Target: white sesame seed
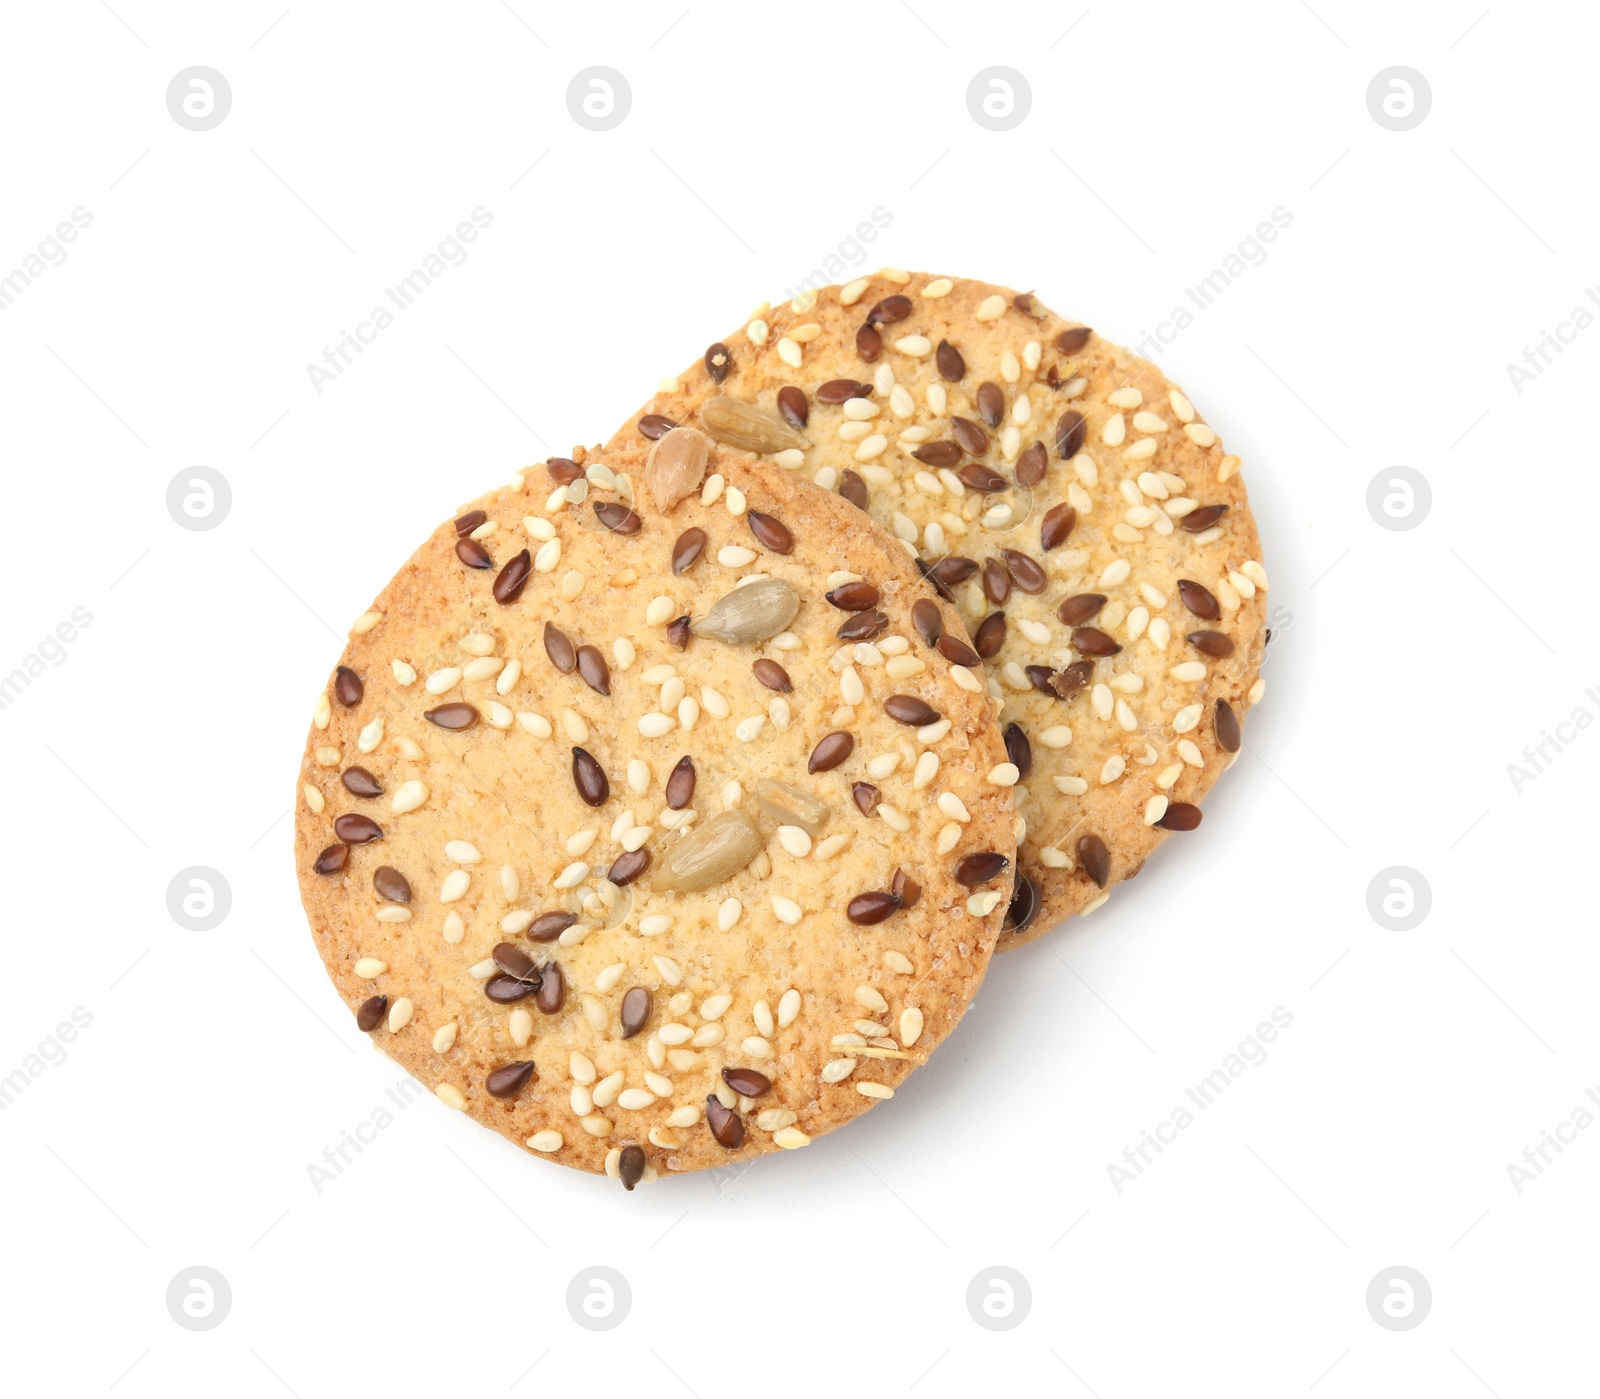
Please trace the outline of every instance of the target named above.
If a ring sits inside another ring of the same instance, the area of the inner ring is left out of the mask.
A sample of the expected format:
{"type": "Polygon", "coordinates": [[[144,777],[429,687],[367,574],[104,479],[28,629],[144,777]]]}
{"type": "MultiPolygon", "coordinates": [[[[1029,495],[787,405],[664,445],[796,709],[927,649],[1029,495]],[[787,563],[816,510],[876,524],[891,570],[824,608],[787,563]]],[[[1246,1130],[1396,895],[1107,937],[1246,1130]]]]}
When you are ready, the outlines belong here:
{"type": "Polygon", "coordinates": [[[750,1036],[742,1040],[741,1045],[743,1052],[753,1058],[762,1059],[770,1058],[772,1054],[772,1048],[770,1044],[765,1038],[758,1036],[750,1036]]]}
{"type": "Polygon", "coordinates": [[[949,734],[953,723],[948,719],[941,719],[933,723],[916,729],[917,740],[924,745],[931,745],[939,742],[949,734]]]}
{"type": "Polygon", "coordinates": [[[411,779],[402,783],[396,790],[391,802],[391,809],[396,814],[404,814],[417,809],[428,799],[429,791],[426,785],[417,779],[411,779]]]}
{"type": "Polygon", "coordinates": [[[1073,735],[1069,726],[1059,724],[1048,727],[1038,734],[1038,740],[1045,748],[1058,749],[1064,748],[1071,744],[1073,735]]]}
{"type": "Polygon", "coordinates": [[[875,1014],[887,1013],[888,1005],[882,994],[869,984],[861,984],[856,987],[854,994],[855,1003],[875,1014]]]}
{"type": "Polygon", "coordinates": [[[774,895],[771,899],[771,905],[774,915],[784,924],[793,926],[799,924],[803,916],[803,911],[798,903],[791,899],[781,895],[774,895]]]}
{"type": "Polygon", "coordinates": [[[877,809],[877,813],[880,817],[891,829],[902,833],[910,829],[910,823],[908,818],[896,808],[886,803],[881,803],[877,809]]]}
{"type": "Polygon", "coordinates": [[[760,735],[767,722],[767,717],[763,715],[755,715],[743,719],[735,728],[735,736],[742,742],[750,742],[760,735]]]}
{"type": "Polygon", "coordinates": [[[379,958],[371,957],[364,957],[357,960],[354,966],[354,971],[357,976],[366,979],[374,979],[383,974],[388,968],[388,964],[379,958]]]}
{"type": "Polygon", "coordinates": [[[956,794],[946,791],[939,794],[936,801],[937,808],[946,816],[952,820],[965,823],[971,820],[969,811],[961,800],[956,794]]]}
{"type": "Polygon", "coordinates": [[[875,433],[860,441],[854,453],[854,461],[865,462],[871,461],[880,456],[887,449],[887,437],[880,433],[875,433]]]}
{"type": "Polygon", "coordinates": [[[1100,773],[1100,781],[1101,785],[1107,785],[1119,779],[1124,773],[1126,769],[1126,760],[1121,754],[1112,754],[1105,760],[1100,773]]]}
{"type": "Polygon", "coordinates": [[[840,289],[839,298],[841,304],[848,307],[855,304],[865,292],[870,283],[870,278],[858,278],[845,285],[840,289]]]}
{"type": "Polygon", "coordinates": [[[1085,794],[1088,789],[1087,780],[1074,775],[1055,775],[1051,779],[1058,791],[1066,795],[1080,796],[1085,794]]]}
{"type": "Polygon", "coordinates": [[[653,827],[649,825],[632,826],[619,841],[625,851],[631,853],[641,848],[649,839],[654,832],[653,827]]]}
{"type": "Polygon", "coordinates": [[[576,861],[569,864],[564,868],[553,882],[553,887],[557,889],[567,889],[574,888],[586,878],[590,871],[590,866],[580,861],[576,861]]]}
{"type": "Polygon", "coordinates": [[[1020,769],[1013,763],[1007,762],[995,766],[988,774],[988,781],[995,785],[1005,787],[1014,787],[1021,779],[1020,769]]]}
{"type": "Polygon", "coordinates": [[[457,1110],[464,1110],[466,1104],[464,1096],[455,1086],[447,1083],[442,1083],[435,1088],[435,1096],[448,1107],[457,1110]]]}
{"type": "Polygon", "coordinates": [[[454,945],[459,944],[464,937],[465,925],[459,913],[452,909],[446,914],[442,927],[442,937],[447,944],[454,945]]]}
{"type": "Polygon", "coordinates": [[[899,338],[893,342],[893,346],[897,351],[910,357],[920,358],[929,354],[933,348],[932,343],[927,337],[919,335],[912,335],[899,338]]]}

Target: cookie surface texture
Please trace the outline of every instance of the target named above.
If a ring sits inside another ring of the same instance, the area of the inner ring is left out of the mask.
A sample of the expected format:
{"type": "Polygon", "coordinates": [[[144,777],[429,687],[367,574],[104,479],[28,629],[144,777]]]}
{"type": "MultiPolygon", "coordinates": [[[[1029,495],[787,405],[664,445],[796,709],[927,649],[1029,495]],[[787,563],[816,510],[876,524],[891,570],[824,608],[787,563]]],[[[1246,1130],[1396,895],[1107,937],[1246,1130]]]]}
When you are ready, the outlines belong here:
{"type": "Polygon", "coordinates": [[[953,663],[936,645],[962,625],[895,542],[864,523],[849,502],[684,430],[651,448],[529,467],[520,485],[491,492],[435,531],[362,616],[315,712],[297,792],[296,861],[317,950],[358,1025],[438,1096],[538,1155],[634,1183],[801,1146],[884,1100],[954,1027],[980,982],[1008,908],[1015,857],[1014,777],[980,667],[953,663]]]}
{"type": "Polygon", "coordinates": [[[1093,912],[1169,833],[1198,825],[1201,798],[1241,749],[1240,722],[1260,696],[1268,581],[1239,466],[1188,398],[1153,365],[1049,310],[1035,296],[982,282],[889,270],[759,310],[657,394],[612,438],[613,448],[642,444],[675,423],[688,423],[853,500],[930,566],[956,604],[987,669],[1011,750],[1023,774],[1016,798],[1027,828],[1019,857],[1019,890],[1001,949],[1026,943],[1075,913],[1093,912]]]}

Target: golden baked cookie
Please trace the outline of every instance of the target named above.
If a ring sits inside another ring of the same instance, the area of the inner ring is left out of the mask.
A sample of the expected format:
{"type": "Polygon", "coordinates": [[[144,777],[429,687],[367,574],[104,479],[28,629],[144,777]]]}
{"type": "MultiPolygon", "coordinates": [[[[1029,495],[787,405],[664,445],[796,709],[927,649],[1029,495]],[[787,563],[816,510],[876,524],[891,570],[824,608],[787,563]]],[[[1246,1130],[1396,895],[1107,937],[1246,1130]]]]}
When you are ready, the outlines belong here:
{"type": "Polygon", "coordinates": [[[1199,800],[1240,749],[1240,721],[1260,696],[1267,577],[1239,466],[1187,397],[1151,364],[1052,312],[1035,296],[986,283],[888,270],[759,311],[658,392],[612,439],[612,448],[637,446],[681,422],[844,495],[895,535],[955,602],[988,669],[1012,758],[1024,774],[1016,799],[1025,822],[1016,899],[1001,948],[1030,941],[1069,915],[1099,908],[1113,883],[1133,876],[1165,835],[1199,825],[1199,800]]]}
{"type": "Polygon", "coordinates": [[[297,797],[296,857],[305,908],[329,974],[363,1030],[443,1099],[535,1153],[627,1184],[803,1145],[885,1099],[954,1027],[982,978],[1010,898],[1016,830],[1010,767],[991,700],[953,608],[937,599],[904,551],[839,497],[682,430],[644,451],[550,460],[437,529],[359,620],[314,714],[297,797]]]}

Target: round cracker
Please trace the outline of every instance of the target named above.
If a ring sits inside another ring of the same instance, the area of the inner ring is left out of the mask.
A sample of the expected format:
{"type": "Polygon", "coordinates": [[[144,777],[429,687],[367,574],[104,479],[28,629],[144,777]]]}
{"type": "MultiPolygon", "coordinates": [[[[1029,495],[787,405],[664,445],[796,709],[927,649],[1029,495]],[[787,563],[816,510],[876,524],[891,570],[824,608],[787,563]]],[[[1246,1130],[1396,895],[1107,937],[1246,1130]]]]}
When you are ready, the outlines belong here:
{"type": "MultiPolygon", "coordinates": [[[[560,484],[540,466],[435,531],[361,618],[318,706],[302,766],[295,849],[305,907],[329,973],[352,1012],[383,996],[374,1042],[448,1102],[515,1141],[570,1166],[633,1177],[706,1168],[805,1143],[880,1102],[952,1030],[980,982],[1006,910],[1017,826],[998,725],[980,673],[953,665],[917,633],[911,608],[959,636],[959,617],[926,586],[907,555],[845,502],[776,469],[727,452],[712,453],[703,485],[665,512],[653,500],[644,452],[590,457],[575,482],[560,484]],[[763,824],[755,858],[701,893],[656,888],[673,849],[726,810],[758,814],[761,781],[790,783],[829,808],[815,834],[763,824]],[[751,574],[782,580],[799,598],[793,622],[768,642],[740,645],[682,632],[751,574]],[[536,995],[502,1004],[486,996],[498,944],[562,968],[564,1004],[545,1014],[536,995]],[[852,616],[824,596],[856,575],[877,589],[884,626],[873,642],[842,643],[835,633],[852,616]],[[882,922],[861,925],[846,915],[856,895],[893,890],[897,869],[917,883],[882,922]],[[817,743],[835,730],[853,735],[853,752],[831,769],[807,772],[817,743]],[[738,1115],[744,1142],[730,1150],[708,1127],[708,1094],[738,1115]],[[578,747],[607,775],[610,794],[591,806],[577,785],[578,747]],[[529,918],[565,909],[581,915],[555,942],[530,942],[529,918]],[[527,1060],[534,1075],[508,1099],[487,1092],[489,1074],[527,1060]],[[942,716],[920,729],[888,717],[896,695],[921,701],[942,716]],[[693,798],[670,807],[664,784],[686,754],[696,768],[693,798]],[[649,866],[621,888],[600,882],[631,849],[649,854],[649,866]],[[650,993],[646,1028],[624,1036],[624,999],[634,987],[650,993]],[[675,574],[675,542],[694,527],[708,536],[697,562],[675,574]],[[754,1070],[771,1080],[769,1093],[741,1096],[721,1071],[754,1070]],[[367,817],[382,834],[366,844],[340,840],[339,817],[367,817]],[[448,705],[471,705],[471,727],[445,729],[426,715],[448,705]],[[546,624],[593,652],[573,666],[546,624]]],[[[550,468],[563,478],[581,468],[557,459],[550,468]]]]}
{"type": "Polygon", "coordinates": [[[1005,613],[1004,639],[989,660],[990,685],[1012,744],[1032,765],[1016,796],[1027,829],[1019,855],[1018,921],[1002,936],[1002,950],[1032,940],[1070,915],[1100,908],[1112,884],[1133,876],[1170,830],[1198,823],[1200,799],[1237,754],[1237,723],[1261,696],[1267,580],[1239,466],[1191,403],[1155,366],[1047,309],[1036,296],[983,282],[890,270],[765,307],[650,399],[612,439],[612,447],[639,445],[671,423],[693,423],[830,489],[847,491],[927,565],[938,565],[972,635],[995,612],[1005,613]],[[1100,612],[1069,623],[1058,612],[1068,597],[1104,596],[1100,612]],[[1071,510],[1076,522],[1059,543],[1044,549],[1045,522],[1071,510]],[[1196,632],[1219,632],[1230,655],[1210,657],[1186,639],[1196,632]],[[1191,596],[1208,618],[1184,605],[1180,579],[1205,589],[1191,596]],[[1198,533],[1191,526],[1219,506],[1220,519],[1198,533]],[[860,398],[842,399],[841,379],[860,384],[860,398]]]}

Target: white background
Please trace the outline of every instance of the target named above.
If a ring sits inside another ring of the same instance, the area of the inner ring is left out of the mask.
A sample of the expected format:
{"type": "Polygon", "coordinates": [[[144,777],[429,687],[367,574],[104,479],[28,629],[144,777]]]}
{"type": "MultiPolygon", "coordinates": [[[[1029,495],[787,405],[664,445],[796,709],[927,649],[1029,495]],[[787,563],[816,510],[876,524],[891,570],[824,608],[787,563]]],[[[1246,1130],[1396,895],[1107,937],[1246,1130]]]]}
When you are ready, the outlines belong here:
{"type": "Polygon", "coordinates": [[[0,75],[5,151],[0,276],[81,204],[94,221],[0,316],[5,544],[0,674],[81,606],[94,621],[1,715],[8,834],[0,1077],[23,1065],[75,1006],[93,1023],[0,1114],[6,1208],[2,1372],[16,1393],[129,1395],[570,1392],[957,1394],[1032,1383],[1069,1396],[1572,1394],[1592,1330],[1600,1131],[1585,1132],[1519,1195],[1505,1169],[1598,1083],[1591,730],[1517,794],[1505,768],[1600,685],[1593,654],[1592,389],[1597,332],[1516,393],[1506,371],[1593,279],[1594,14],[1576,5],[1301,3],[656,5],[189,5],[71,0],[7,9],[0,75]],[[961,1031],[889,1106],[798,1154],[636,1191],[543,1164],[424,1098],[318,1194],[306,1170],[404,1076],[369,1048],[326,982],[297,903],[287,814],[308,713],[350,622],[434,522],[520,465],[606,435],[656,383],[814,268],[880,205],[893,219],[864,260],[1012,283],[1125,343],[1136,342],[1280,204],[1293,224],[1160,358],[1244,461],[1281,620],[1247,747],[1195,835],[1177,838],[1101,912],[998,962],[961,1031]],[[494,221],[455,267],[320,396],[305,369],[480,204],[494,221]],[[1279,1005],[1295,1017],[1268,1054],[1120,1194],[1106,1170],[1279,1005]],[[626,1275],[633,1309],[618,1329],[591,1334],[567,1315],[568,1280],[599,1263],[626,1275]],[[167,916],[167,882],[190,864],[224,873],[234,905],[215,931],[188,932],[167,916]],[[166,513],[167,482],[200,463],[228,478],[233,508],[216,530],[185,532],[166,513]],[[594,134],[568,116],[567,82],[594,63],[625,74],[634,106],[620,127],[594,134]],[[164,1305],[169,1279],[196,1264],[228,1278],[233,1310],[214,1331],[181,1330],[164,1305]],[[225,74],[234,104],[221,126],[196,134],[168,116],[166,85],[193,63],[225,74]],[[1432,513],[1410,532],[1381,529],[1365,507],[1369,480],[1402,463],[1432,483],[1432,513]],[[967,82],[994,63],[1021,71],[1033,91],[1027,120],[996,134],[968,116],[967,82]],[[1396,1334],[1367,1314],[1368,1281],[1396,1264],[1420,1270],[1434,1293],[1424,1324],[1396,1334]],[[1434,104],[1421,126],[1397,134],[1368,115],[1368,81],[1395,63],[1425,75],[1434,104]],[[1032,1314],[997,1334],[968,1317],[967,1283],[993,1264],[1026,1276],[1032,1314]],[[1432,912],[1408,933],[1368,916],[1368,882],[1394,864],[1426,877],[1432,912]]]}

